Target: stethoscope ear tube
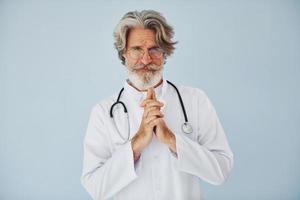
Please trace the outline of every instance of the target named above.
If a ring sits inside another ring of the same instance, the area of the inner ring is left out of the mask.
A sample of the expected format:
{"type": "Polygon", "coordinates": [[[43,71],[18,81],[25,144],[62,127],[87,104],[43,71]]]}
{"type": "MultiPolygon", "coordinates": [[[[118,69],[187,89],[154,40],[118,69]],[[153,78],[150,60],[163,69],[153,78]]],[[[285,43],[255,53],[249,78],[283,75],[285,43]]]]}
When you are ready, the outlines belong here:
{"type": "Polygon", "coordinates": [[[127,113],[127,109],[125,105],[122,101],[118,101],[116,102],[111,106],[110,113],[110,117],[113,118],[113,110],[114,106],[118,105],[116,104],[121,104],[123,107],[125,113],[127,113]]]}
{"type": "Polygon", "coordinates": [[[124,90],[124,88],[122,88],[119,93],[118,96],[117,101],[111,106],[110,111],[110,117],[113,118],[113,110],[114,106],[120,103],[120,105],[121,103],[124,109],[124,112],[127,113],[127,109],[124,103],[121,101],[120,100],[121,95],[124,90]]]}

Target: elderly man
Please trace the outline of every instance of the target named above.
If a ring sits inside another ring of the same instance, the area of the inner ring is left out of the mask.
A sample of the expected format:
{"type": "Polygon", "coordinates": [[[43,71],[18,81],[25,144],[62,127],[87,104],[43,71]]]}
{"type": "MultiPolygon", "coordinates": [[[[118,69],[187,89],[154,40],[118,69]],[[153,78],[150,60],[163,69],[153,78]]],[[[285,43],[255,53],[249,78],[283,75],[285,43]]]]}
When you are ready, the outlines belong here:
{"type": "Polygon", "coordinates": [[[119,57],[128,70],[128,78],[119,94],[114,95],[96,104],[92,110],[84,142],[84,153],[83,170],[81,182],[93,199],[98,200],[106,199],[139,200],[155,199],[164,200],[185,200],[202,199],[203,195],[200,186],[200,179],[212,184],[219,185],[225,181],[233,165],[233,156],[225,135],[214,108],[207,96],[202,90],[183,86],[177,87],[163,77],[163,70],[166,58],[173,53],[175,44],[172,40],[174,34],[173,29],[159,12],[149,10],[145,10],[140,12],[136,11],[126,13],[117,26],[114,33],[116,47],[119,57]]]}

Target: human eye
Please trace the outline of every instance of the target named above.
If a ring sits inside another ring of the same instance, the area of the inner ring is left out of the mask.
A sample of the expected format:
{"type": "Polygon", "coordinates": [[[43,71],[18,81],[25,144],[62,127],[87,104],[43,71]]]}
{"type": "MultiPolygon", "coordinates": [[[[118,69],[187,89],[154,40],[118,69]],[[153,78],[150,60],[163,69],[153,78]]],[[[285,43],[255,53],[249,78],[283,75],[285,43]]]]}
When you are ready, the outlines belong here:
{"type": "Polygon", "coordinates": [[[163,51],[158,47],[153,47],[149,49],[149,52],[156,53],[160,53],[163,51]]]}
{"type": "Polygon", "coordinates": [[[139,51],[143,50],[139,47],[135,46],[136,47],[132,47],[131,50],[135,51],[139,51]]]}
{"type": "Polygon", "coordinates": [[[153,47],[148,50],[150,51],[159,51],[159,48],[157,47],[153,47]]]}
{"type": "Polygon", "coordinates": [[[162,53],[162,50],[158,47],[154,47],[149,49],[149,54],[153,56],[154,57],[161,57],[162,53]]]}
{"type": "Polygon", "coordinates": [[[129,55],[132,57],[130,58],[137,59],[143,54],[143,49],[142,51],[141,47],[137,46],[134,46],[130,48],[129,51],[129,55]]]}

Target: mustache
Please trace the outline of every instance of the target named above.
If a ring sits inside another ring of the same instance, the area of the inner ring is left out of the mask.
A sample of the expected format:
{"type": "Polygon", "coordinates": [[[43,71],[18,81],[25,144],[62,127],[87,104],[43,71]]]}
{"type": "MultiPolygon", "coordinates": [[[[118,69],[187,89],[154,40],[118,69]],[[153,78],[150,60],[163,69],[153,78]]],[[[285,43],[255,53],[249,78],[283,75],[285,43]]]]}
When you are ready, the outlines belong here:
{"type": "Polygon", "coordinates": [[[149,70],[156,71],[160,69],[161,67],[161,66],[153,64],[143,65],[145,64],[138,64],[133,66],[132,65],[132,70],[136,71],[137,70],[145,68],[145,67],[149,70]]]}

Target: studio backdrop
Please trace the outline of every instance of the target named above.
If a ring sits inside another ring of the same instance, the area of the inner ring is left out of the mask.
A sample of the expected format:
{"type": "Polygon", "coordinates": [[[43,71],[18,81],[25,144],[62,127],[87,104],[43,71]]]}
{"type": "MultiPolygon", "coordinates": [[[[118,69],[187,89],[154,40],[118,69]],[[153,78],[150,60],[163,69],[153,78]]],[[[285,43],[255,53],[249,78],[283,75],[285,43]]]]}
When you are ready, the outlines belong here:
{"type": "Polygon", "coordinates": [[[1,0],[0,5],[0,200],[76,200],[91,199],[80,183],[83,152],[83,140],[92,107],[101,100],[119,91],[126,78],[126,72],[118,57],[113,45],[113,31],[120,18],[127,12],[134,10],[152,9],[162,13],[175,30],[176,49],[165,65],[165,78],[178,84],[197,87],[205,91],[214,105],[227,136],[234,155],[234,167],[227,181],[220,187],[201,182],[206,200],[268,200],[293,200],[300,199],[300,144],[300,97],[299,93],[300,77],[300,1],[243,0],[183,1],[175,0],[155,1],[69,1],[33,0],[29,1],[1,0]]]}

